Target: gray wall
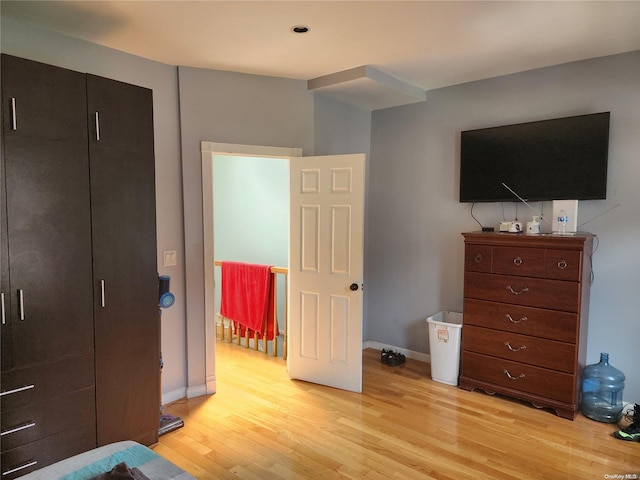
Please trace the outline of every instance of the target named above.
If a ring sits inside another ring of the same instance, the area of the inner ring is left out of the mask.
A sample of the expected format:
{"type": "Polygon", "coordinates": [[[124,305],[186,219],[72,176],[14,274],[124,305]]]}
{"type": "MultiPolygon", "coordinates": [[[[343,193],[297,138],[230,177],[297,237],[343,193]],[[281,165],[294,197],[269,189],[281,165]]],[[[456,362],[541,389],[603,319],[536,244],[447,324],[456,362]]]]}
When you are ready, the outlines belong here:
{"type": "MultiPolygon", "coordinates": [[[[369,163],[371,139],[371,113],[356,107],[344,103],[324,95],[316,95],[314,100],[315,140],[315,150],[314,155],[334,155],[356,153],[366,153],[365,180],[367,186],[369,175],[369,163]]],[[[364,290],[363,321],[363,326],[362,330],[363,340],[369,339],[368,326],[367,297],[367,285],[364,290]]],[[[365,232],[368,231],[369,212],[368,201],[368,190],[365,190],[365,232]]],[[[364,243],[364,257],[366,260],[368,253],[370,236],[365,234],[364,243]]],[[[365,262],[364,271],[364,279],[368,278],[365,262]]]]}
{"type": "Polygon", "coordinates": [[[195,389],[203,385],[205,377],[204,308],[204,275],[202,213],[202,181],[200,141],[208,141],[222,143],[302,148],[305,155],[313,152],[313,97],[306,89],[306,82],[294,80],[191,68],[179,67],[182,156],[182,176],[184,188],[184,216],[187,318],[187,356],[188,368],[187,387],[195,389]]]}
{"type": "MultiPolygon", "coordinates": [[[[587,363],[597,363],[600,352],[610,352],[610,362],[627,375],[624,399],[640,402],[640,380],[638,344],[640,337],[640,252],[638,248],[640,236],[640,160],[640,51],[626,54],[583,61],[429,91],[425,103],[373,112],[372,121],[372,139],[369,190],[369,249],[365,263],[369,339],[422,352],[429,351],[425,317],[442,310],[461,311],[463,294],[463,239],[460,232],[478,230],[480,226],[470,217],[470,204],[458,204],[459,138],[461,130],[611,110],[611,126],[607,201],[579,201],[578,224],[583,223],[616,205],[621,205],[581,228],[597,235],[600,242],[592,261],[595,277],[591,294],[587,363]]],[[[473,213],[484,225],[496,227],[502,218],[502,204],[477,204],[473,213]]],[[[521,204],[518,210],[519,220],[529,220],[532,213],[521,204]]],[[[515,215],[514,204],[505,204],[506,217],[510,221],[515,215]]],[[[551,203],[546,201],[544,212],[550,213],[551,203]]]]}

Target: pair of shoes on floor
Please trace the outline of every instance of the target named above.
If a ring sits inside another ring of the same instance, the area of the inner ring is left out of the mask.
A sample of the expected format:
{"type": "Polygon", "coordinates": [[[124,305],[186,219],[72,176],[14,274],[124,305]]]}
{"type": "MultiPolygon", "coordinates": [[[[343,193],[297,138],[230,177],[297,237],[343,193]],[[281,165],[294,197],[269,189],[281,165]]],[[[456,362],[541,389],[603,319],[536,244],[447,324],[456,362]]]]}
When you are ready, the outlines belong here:
{"type": "Polygon", "coordinates": [[[626,427],[613,433],[614,437],[622,440],[629,441],[636,441],[640,442],[640,405],[635,403],[634,409],[629,411],[625,413],[625,416],[630,417],[632,423],[626,427]]]}
{"type": "Polygon", "coordinates": [[[391,350],[382,349],[381,354],[381,362],[388,365],[393,366],[397,366],[406,362],[406,356],[398,352],[395,352],[391,350]]]}

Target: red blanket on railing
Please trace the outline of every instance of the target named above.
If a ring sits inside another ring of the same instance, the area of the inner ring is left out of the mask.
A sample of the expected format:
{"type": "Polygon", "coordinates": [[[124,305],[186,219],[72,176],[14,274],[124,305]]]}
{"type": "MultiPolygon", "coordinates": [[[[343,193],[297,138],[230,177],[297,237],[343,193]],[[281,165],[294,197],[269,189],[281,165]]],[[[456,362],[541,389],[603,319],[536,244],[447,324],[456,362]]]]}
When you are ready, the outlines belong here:
{"type": "MultiPolygon", "coordinates": [[[[275,310],[274,281],[270,266],[235,262],[229,262],[223,261],[221,267],[222,282],[221,293],[221,304],[220,315],[232,320],[241,326],[249,329],[251,337],[255,331],[262,337],[265,332],[265,325],[268,340],[273,339],[274,335],[278,335],[277,325],[274,329],[275,310]]],[[[244,335],[244,328],[241,328],[240,335],[244,335]]]]}

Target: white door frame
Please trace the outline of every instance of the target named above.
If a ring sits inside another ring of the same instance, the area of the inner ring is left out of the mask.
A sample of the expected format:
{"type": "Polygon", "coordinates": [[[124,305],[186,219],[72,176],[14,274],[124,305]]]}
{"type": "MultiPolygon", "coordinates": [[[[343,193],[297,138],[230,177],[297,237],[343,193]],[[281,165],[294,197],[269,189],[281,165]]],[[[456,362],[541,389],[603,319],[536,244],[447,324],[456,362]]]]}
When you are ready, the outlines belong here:
{"type": "Polygon", "coordinates": [[[215,355],[216,337],[214,297],[210,292],[214,292],[215,286],[213,217],[214,219],[213,192],[213,163],[215,155],[236,156],[250,156],[272,158],[289,158],[302,156],[302,148],[294,148],[231,144],[203,141],[201,145],[202,175],[204,269],[205,339],[205,362],[206,394],[212,394],[216,392],[215,355]]]}

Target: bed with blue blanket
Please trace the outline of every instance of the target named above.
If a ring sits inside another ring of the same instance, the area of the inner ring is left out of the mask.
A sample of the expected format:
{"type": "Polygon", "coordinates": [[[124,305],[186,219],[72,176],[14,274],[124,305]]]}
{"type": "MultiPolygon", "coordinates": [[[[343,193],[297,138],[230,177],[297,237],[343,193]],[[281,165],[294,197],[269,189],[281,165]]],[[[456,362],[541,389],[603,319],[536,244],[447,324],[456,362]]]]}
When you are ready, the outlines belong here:
{"type": "Polygon", "coordinates": [[[136,480],[191,480],[195,478],[169,461],[161,457],[152,450],[138,443],[131,441],[123,441],[103,446],[66,459],[30,473],[20,478],[22,480],[79,480],[121,478],[130,478],[136,480]]]}

